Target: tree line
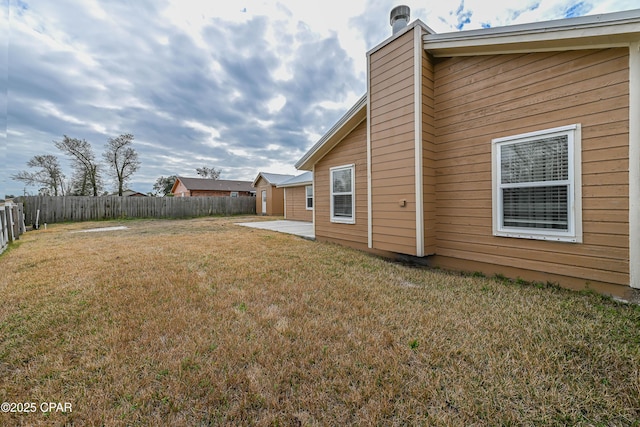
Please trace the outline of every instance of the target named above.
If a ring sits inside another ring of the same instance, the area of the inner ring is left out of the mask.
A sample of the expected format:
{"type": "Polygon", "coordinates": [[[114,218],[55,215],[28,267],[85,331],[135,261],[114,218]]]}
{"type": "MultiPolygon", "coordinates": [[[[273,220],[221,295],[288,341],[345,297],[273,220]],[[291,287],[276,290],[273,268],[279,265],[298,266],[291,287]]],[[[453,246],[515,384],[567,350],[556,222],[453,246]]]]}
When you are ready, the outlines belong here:
{"type": "Polygon", "coordinates": [[[27,163],[28,167],[35,171],[21,171],[16,174],[12,175],[12,179],[23,182],[28,185],[40,185],[39,194],[56,196],[61,195],[98,196],[104,187],[103,173],[112,179],[118,195],[122,196],[126,184],[140,167],[137,151],[132,147],[134,136],[127,133],[114,138],[108,138],[102,157],[103,164],[97,160],[90,142],[83,139],[72,138],[66,135],[59,141],[53,141],[56,148],[70,158],[73,174],[68,181],[62,170],[57,156],[49,154],[33,156],[27,163]]]}
{"type": "MultiPolygon", "coordinates": [[[[140,166],[137,151],[132,147],[134,136],[127,133],[114,138],[108,138],[102,157],[102,162],[97,161],[93,148],[89,142],[83,139],[72,138],[66,135],[59,141],[53,141],[55,147],[71,160],[72,176],[68,180],[63,172],[57,156],[51,154],[35,155],[27,163],[27,167],[34,169],[30,171],[21,171],[11,176],[12,179],[23,182],[28,185],[35,185],[40,186],[38,193],[42,195],[62,196],[66,195],[83,196],[97,196],[104,192],[105,184],[104,175],[110,178],[119,196],[123,195],[126,185],[140,166]]],[[[170,195],[177,176],[171,175],[167,177],[161,176],[154,183],[152,195],[170,195]]],[[[195,169],[198,176],[210,179],[219,179],[221,171],[213,167],[202,166],[195,169]]]]}

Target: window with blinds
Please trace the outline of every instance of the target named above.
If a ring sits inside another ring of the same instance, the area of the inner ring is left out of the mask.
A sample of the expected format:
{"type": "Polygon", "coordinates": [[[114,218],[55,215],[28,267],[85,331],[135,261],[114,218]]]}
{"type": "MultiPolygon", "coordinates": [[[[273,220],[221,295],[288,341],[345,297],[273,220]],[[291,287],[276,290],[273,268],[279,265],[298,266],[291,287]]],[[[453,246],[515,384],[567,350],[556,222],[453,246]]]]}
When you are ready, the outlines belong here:
{"type": "Polygon", "coordinates": [[[312,210],[313,208],[313,186],[310,185],[305,187],[306,199],[306,209],[308,210],[312,210]]]}
{"type": "Polygon", "coordinates": [[[581,230],[576,213],[576,180],[580,180],[576,173],[576,133],[579,137],[579,125],[571,126],[493,140],[494,188],[494,234],[503,236],[571,241],[578,241],[579,237],[577,231],[581,230]]]}
{"type": "Polygon", "coordinates": [[[330,169],[331,181],[331,222],[355,223],[354,209],[355,211],[354,186],[354,165],[336,167],[330,169]]]}

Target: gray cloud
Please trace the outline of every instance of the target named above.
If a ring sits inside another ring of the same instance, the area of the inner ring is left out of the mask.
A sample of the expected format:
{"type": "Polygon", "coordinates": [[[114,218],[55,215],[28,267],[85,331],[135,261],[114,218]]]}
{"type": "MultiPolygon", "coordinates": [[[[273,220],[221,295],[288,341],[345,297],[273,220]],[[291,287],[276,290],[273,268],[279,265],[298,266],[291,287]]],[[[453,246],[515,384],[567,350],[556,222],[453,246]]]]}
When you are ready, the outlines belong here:
{"type": "Polygon", "coordinates": [[[99,156],[107,139],[126,132],[135,134],[135,145],[143,165],[130,186],[144,192],[149,191],[154,180],[161,175],[180,174],[193,175],[196,167],[206,165],[221,168],[226,179],[253,179],[258,171],[276,163],[290,167],[312,142],[306,135],[329,128],[342,112],[317,106],[324,101],[340,102],[350,92],[363,92],[364,82],[356,80],[353,62],[342,48],[336,35],[322,38],[300,22],[296,33],[290,34],[267,17],[257,16],[245,23],[226,22],[218,18],[209,20],[201,35],[207,46],[200,46],[190,36],[159,18],[164,5],[157,2],[99,2],[107,16],[97,17],[83,3],[69,1],[52,4],[10,5],[22,15],[12,28],[8,70],[7,155],[10,166],[0,172],[0,182],[7,193],[22,193],[22,185],[10,180],[9,176],[25,168],[30,156],[44,153],[59,154],[51,142],[65,135],[89,140],[99,156]],[[269,104],[282,97],[287,101],[280,110],[273,111],[269,104]],[[278,78],[278,70],[286,64],[291,75],[288,79],[278,78]],[[267,41],[270,31],[276,34],[276,47],[267,41]]]}
{"type": "MultiPolygon", "coordinates": [[[[252,180],[260,170],[282,172],[273,168],[292,168],[300,156],[351,106],[346,104],[366,91],[365,75],[357,71],[353,57],[367,53],[345,51],[344,34],[317,34],[308,23],[300,21],[280,2],[278,18],[251,14],[246,21],[190,16],[192,27],[175,25],[164,16],[169,0],[122,0],[87,2],[80,0],[33,1],[10,0],[10,10],[3,10],[0,35],[6,42],[1,53],[0,72],[3,76],[0,97],[0,107],[6,138],[0,149],[5,161],[0,169],[0,193],[22,194],[23,184],[10,180],[10,176],[26,168],[26,162],[35,154],[59,154],[68,176],[72,175],[67,162],[51,143],[65,135],[90,141],[99,157],[108,138],[131,132],[142,163],[141,168],[134,176],[130,187],[143,192],[150,191],[156,178],[173,174],[194,175],[196,166],[213,166],[222,169],[222,178],[252,180]],[[200,34],[191,34],[194,28],[201,28],[200,34]],[[329,107],[344,102],[344,108],[329,107]]],[[[390,9],[398,4],[392,0],[368,0],[363,13],[348,20],[352,30],[361,36],[369,50],[391,35],[388,19],[390,9]]],[[[450,28],[461,27],[474,16],[462,1],[458,10],[429,20],[442,19],[450,28]]],[[[564,17],[587,13],[590,4],[576,0],[558,12],[564,17]]],[[[412,19],[429,17],[427,10],[412,5],[412,19]]],[[[512,10],[512,20],[524,11],[512,10]]]]}

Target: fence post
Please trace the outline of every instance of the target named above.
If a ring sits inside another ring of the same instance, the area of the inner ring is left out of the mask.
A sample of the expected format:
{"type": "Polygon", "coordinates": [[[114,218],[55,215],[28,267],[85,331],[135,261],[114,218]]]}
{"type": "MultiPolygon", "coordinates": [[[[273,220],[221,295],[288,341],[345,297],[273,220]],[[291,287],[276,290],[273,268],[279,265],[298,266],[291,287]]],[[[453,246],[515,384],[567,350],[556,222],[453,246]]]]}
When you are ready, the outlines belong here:
{"type": "Polygon", "coordinates": [[[4,205],[0,205],[0,253],[4,251],[8,243],[8,238],[6,226],[6,209],[4,205]]]}
{"type": "Polygon", "coordinates": [[[14,231],[14,227],[13,214],[12,203],[8,201],[5,205],[7,214],[7,223],[8,235],[11,241],[12,242],[16,240],[16,237],[14,231]]]}

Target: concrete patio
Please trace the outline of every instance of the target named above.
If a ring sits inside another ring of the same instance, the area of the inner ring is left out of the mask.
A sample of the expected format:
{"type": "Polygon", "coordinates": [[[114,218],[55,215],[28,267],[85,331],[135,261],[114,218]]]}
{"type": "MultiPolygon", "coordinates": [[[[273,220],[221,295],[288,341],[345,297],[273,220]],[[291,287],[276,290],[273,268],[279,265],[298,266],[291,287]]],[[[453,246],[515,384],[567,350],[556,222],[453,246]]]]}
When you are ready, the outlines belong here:
{"type": "Polygon", "coordinates": [[[315,236],[314,232],[313,223],[301,221],[281,220],[277,220],[273,221],[269,220],[267,221],[261,221],[238,223],[235,225],[274,231],[296,235],[311,240],[315,240],[315,236]]]}

